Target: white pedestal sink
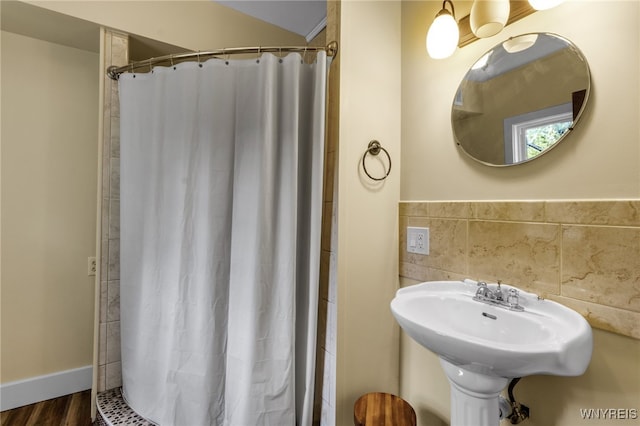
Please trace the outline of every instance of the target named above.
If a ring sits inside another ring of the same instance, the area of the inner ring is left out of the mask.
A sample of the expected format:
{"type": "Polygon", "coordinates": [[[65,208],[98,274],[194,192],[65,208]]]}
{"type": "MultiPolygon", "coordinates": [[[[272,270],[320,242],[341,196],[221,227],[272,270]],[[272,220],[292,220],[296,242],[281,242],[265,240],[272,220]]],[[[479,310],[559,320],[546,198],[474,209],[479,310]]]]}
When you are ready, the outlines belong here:
{"type": "MultiPolygon", "coordinates": [[[[588,367],[592,351],[592,334],[590,326],[580,314],[555,302],[541,299],[534,294],[520,291],[511,286],[503,285],[498,289],[505,295],[503,302],[486,298],[482,301],[473,299],[481,288],[475,280],[427,282],[400,289],[391,303],[393,315],[406,333],[420,344],[438,355],[451,386],[451,426],[497,426],[499,422],[499,395],[510,379],[535,374],[570,376],[581,375],[588,367]]],[[[484,294],[497,294],[497,285],[488,285],[484,294]]]]}

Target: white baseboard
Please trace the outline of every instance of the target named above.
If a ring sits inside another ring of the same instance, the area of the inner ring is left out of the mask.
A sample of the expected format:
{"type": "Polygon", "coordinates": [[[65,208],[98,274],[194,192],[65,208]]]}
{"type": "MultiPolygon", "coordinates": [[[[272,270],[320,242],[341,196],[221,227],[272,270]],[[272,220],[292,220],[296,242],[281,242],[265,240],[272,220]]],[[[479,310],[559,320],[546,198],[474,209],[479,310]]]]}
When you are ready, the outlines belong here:
{"type": "Polygon", "coordinates": [[[23,380],[1,384],[0,387],[0,411],[3,411],[70,394],[86,390],[92,388],[92,366],[87,366],[79,368],[31,378],[23,380]]]}

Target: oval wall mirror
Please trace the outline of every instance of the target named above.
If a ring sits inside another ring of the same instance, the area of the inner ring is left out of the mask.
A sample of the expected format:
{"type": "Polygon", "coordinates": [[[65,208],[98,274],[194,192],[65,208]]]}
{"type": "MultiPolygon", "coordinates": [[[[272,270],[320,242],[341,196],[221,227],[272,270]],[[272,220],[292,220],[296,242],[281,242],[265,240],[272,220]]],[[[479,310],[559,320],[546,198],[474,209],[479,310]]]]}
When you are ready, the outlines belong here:
{"type": "Polygon", "coordinates": [[[511,38],[497,45],[481,57],[466,74],[459,86],[453,103],[451,116],[453,131],[458,147],[477,161],[490,166],[509,166],[523,163],[538,158],[560,143],[576,125],[586,105],[590,90],[590,73],[586,60],[578,48],[565,38],[549,33],[530,33],[511,38]]]}

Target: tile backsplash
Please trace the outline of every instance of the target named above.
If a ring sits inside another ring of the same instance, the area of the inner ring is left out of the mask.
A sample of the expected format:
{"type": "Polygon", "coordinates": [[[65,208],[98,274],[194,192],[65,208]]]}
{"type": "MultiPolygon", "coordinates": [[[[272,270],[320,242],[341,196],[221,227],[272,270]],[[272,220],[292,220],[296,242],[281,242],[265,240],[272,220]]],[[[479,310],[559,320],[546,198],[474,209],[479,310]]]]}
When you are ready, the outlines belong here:
{"type": "Polygon", "coordinates": [[[640,200],[617,200],[613,201],[537,201],[401,202],[399,206],[400,243],[400,276],[420,281],[459,279],[468,278],[493,282],[500,280],[565,305],[581,313],[593,327],[640,339],[640,200]],[[406,251],[406,226],[430,227],[430,256],[413,254],[406,251]]]}

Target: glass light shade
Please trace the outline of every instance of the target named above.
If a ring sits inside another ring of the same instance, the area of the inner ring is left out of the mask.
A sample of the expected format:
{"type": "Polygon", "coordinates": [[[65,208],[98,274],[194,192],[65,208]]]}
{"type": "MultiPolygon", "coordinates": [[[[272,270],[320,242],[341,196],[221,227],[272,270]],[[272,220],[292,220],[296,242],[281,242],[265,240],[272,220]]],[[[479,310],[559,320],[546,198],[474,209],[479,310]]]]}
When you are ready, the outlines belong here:
{"type": "Polygon", "coordinates": [[[505,50],[509,53],[515,53],[523,51],[534,45],[537,40],[538,36],[537,34],[529,34],[507,39],[502,45],[505,50]]]}
{"type": "Polygon", "coordinates": [[[509,17],[510,9],[510,4],[509,0],[475,0],[472,6],[470,17],[470,25],[473,33],[479,38],[486,38],[494,35],[500,32],[504,27],[509,17]]]}
{"type": "Polygon", "coordinates": [[[529,0],[530,5],[535,9],[538,10],[543,10],[552,8],[562,3],[565,0],[529,0]]]}
{"type": "Polygon", "coordinates": [[[426,46],[429,56],[435,59],[442,59],[451,56],[457,47],[459,39],[459,32],[458,25],[453,16],[447,11],[443,9],[436,17],[434,21],[429,28],[426,39],[426,46]]]}

